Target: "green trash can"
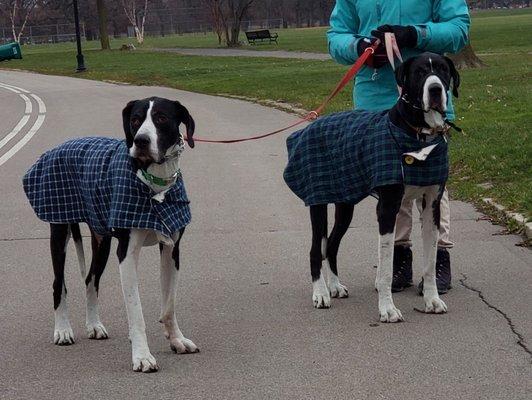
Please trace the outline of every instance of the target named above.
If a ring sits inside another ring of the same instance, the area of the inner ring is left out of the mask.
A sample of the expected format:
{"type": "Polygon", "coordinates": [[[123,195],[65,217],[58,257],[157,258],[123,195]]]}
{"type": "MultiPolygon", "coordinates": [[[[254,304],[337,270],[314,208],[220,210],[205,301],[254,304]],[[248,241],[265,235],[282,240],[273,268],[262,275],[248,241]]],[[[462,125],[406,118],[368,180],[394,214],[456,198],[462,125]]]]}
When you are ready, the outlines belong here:
{"type": "Polygon", "coordinates": [[[22,59],[22,56],[20,47],[19,43],[15,42],[14,42],[6,44],[0,46],[0,61],[3,61],[13,59],[22,59]]]}

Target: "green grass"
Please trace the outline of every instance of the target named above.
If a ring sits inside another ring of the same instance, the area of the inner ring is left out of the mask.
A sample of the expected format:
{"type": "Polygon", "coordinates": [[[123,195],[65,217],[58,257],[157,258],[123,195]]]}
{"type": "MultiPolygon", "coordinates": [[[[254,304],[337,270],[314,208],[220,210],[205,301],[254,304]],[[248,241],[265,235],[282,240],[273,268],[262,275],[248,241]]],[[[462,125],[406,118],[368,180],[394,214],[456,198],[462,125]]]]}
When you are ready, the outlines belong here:
{"type": "Polygon", "coordinates": [[[529,107],[532,102],[532,74],[529,67],[532,60],[530,55],[510,55],[503,58],[495,56],[486,56],[485,60],[490,66],[486,68],[462,71],[463,87],[461,97],[457,103],[457,115],[461,116],[457,123],[465,129],[465,135],[455,134],[452,138],[451,150],[452,170],[450,185],[455,195],[460,198],[477,202],[483,197],[491,197],[513,210],[532,216],[532,141],[530,137],[532,114],[529,107]],[[482,183],[489,183],[494,186],[490,189],[483,189],[477,185],[482,183]]]}
{"type": "MultiPolygon", "coordinates": [[[[486,53],[482,58],[488,64],[486,68],[462,71],[462,85],[457,105],[459,120],[457,124],[463,127],[466,134],[453,134],[451,147],[452,175],[450,184],[454,197],[479,203],[481,197],[491,197],[513,210],[532,216],[532,144],[530,137],[532,114],[529,107],[532,102],[532,74],[530,70],[532,45],[525,40],[525,26],[532,24],[532,13],[527,11],[515,13],[482,13],[474,17],[471,33],[473,45],[477,52],[486,53]],[[489,183],[494,186],[490,189],[483,189],[477,184],[489,183]]],[[[311,109],[318,105],[340,78],[346,68],[329,61],[314,61],[260,58],[218,58],[182,56],[170,53],[130,52],[87,50],[86,63],[90,69],[82,76],[89,79],[124,81],[141,85],[161,85],[203,93],[240,95],[265,100],[278,100],[311,109]]],[[[37,46],[28,51],[24,48],[25,59],[2,64],[2,67],[18,68],[53,74],[74,76],[75,60],[73,49],[66,44],[51,46],[37,46]]],[[[325,41],[323,28],[286,31],[286,42],[278,46],[288,50],[318,51],[325,41]]],[[[351,92],[346,88],[329,107],[328,112],[349,109],[351,105],[351,92]]],[[[194,36],[192,45],[199,45],[207,38],[194,36]]],[[[159,41],[170,41],[176,38],[160,38],[159,41]]]]}

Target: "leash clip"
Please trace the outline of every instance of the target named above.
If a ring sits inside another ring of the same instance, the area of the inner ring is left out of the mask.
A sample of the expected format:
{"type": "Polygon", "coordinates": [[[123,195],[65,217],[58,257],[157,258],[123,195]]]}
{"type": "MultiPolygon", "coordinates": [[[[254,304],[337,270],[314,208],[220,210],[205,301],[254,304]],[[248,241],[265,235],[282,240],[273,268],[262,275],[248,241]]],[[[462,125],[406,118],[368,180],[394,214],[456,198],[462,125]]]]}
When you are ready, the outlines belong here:
{"type": "Polygon", "coordinates": [[[307,116],[308,120],[316,120],[319,116],[318,112],[316,111],[311,111],[307,116]]]}

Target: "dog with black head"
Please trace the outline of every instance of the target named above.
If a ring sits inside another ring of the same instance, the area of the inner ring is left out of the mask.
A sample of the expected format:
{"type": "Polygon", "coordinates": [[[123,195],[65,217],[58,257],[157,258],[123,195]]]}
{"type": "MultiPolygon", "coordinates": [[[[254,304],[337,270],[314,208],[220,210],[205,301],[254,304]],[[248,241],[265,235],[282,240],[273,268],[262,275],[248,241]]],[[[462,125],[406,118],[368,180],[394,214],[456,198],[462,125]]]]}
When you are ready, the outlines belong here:
{"type": "Polygon", "coordinates": [[[137,268],[141,247],[159,244],[160,252],[161,310],[160,321],[171,348],[175,353],[193,353],[199,351],[196,345],[184,336],[178,326],[174,310],[177,278],[179,267],[179,244],[190,218],[189,204],[179,164],[185,141],[193,148],[195,123],[188,110],[179,102],[156,97],[128,102],[122,113],[126,141],[98,136],[71,140],[43,154],[23,178],[24,189],[32,207],[39,218],[50,223],[50,243],[54,275],[53,292],[55,316],[54,343],[60,345],[74,344],[74,336],[68,316],[64,270],[67,243],[72,235],[74,240],[82,276],[86,284],[86,325],[88,337],[92,339],[107,339],[108,332],[100,320],[98,302],[99,283],[108,259],[112,236],[118,239],[117,253],[121,280],[129,325],[129,338],[131,342],[133,367],[135,371],[149,372],[158,371],[158,366],[148,346],[138,287],[137,268]],[[79,225],[80,221],[86,223],[91,231],[92,260],[87,274],[85,260],[79,225]],[[186,137],[178,130],[182,123],[186,128],[186,137]]]}
{"type": "Polygon", "coordinates": [[[348,297],[348,290],[338,279],[337,256],[340,243],[352,220],[354,205],[370,195],[377,197],[377,218],[379,230],[378,266],[375,286],[378,292],[378,309],[381,322],[396,322],[404,320],[400,310],[395,307],[392,297],[393,254],[396,218],[403,200],[417,200],[422,218],[424,300],[426,313],[445,313],[448,307],[439,297],[436,286],[435,273],[437,244],[440,219],[440,202],[448,175],[447,133],[449,126],[445,117],[449,90],[458,97],[459,76],[451,60],[443,56],[431,53],[424,53],[405,62],[396,70],[396,81],[403,91],[394,108],[383,112],[353,111],[333,114],[319,119],[303,129],[294,133],[287,139],[288,161],[283,177],[291,190],[309,206],[312,231],[312,243],[310,253],[310,266],[313,285],[313,303],[316,308],[330,308],[332,297],[348,297]],[[327,204],[335,203],[335,223],[329,236],[327,230],[327,204]]]}

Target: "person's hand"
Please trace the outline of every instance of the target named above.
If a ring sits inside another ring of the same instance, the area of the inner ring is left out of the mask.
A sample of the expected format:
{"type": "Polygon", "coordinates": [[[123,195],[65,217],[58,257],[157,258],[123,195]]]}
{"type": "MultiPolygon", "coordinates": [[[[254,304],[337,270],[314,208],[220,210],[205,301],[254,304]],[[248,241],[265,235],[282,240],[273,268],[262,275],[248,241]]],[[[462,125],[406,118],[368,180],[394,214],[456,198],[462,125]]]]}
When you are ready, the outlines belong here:
{"type": "Polygon", "coordinates": [[[416,29],[412,26],[390,25],[383,25],[374,30],[370,33],[377,38],[384,42],[384,33],[389,32],[394,33],[398,47],[401,48],[412,48],[416,47],[418,38],[416,29]]]}
{"type": "MultiPolygon", "coordinates": [[[[373,68],[380,68],[385,65],[388,61],[385,49],[381,39],[381,42],[373,54],[367,60],[365,64],[373,68]]],[[[377,39],[375,38],[364,38],[359,40],[357,46],[357,52],[360,57],[367,48],[372,46],[377,39]]]]}

